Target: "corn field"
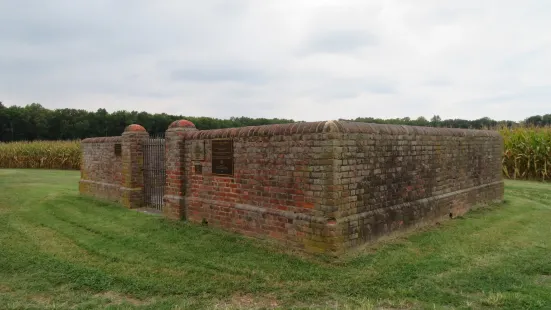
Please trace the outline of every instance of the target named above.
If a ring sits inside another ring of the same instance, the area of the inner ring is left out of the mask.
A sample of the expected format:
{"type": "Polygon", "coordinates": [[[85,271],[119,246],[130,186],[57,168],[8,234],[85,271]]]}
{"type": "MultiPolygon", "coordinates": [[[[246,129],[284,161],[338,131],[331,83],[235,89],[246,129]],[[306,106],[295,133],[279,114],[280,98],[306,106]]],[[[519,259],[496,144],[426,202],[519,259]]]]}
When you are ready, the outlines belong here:
{"type": "Polygon", "coordinates": [[[545,181],[551,179],[551,127],[519,127],[514,129],[503,128],[499,130],[504,138],[504,152],[502,160],[502,164],[504,176],[511,179],[525,179],[545,181]]]}
{"type": "Polygon", "coordinates": [[[81,156],[80,141],[35,141],[33,142],[22,142],[0,143],[0,168],[33,168],[56,169],[80,169],[81,156]]]}

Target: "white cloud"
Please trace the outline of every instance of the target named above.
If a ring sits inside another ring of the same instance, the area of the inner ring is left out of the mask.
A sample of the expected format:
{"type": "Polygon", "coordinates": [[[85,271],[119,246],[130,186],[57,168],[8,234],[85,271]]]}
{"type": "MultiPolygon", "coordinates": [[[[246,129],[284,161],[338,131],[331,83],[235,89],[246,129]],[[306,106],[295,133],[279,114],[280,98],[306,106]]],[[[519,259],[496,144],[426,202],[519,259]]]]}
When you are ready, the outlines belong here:
{"type": "Polygon", "coordinates": [[[0,28],[0,100],[9,105],[39,102],[49,108],[73,107],[93,110],[104,107],[111,111],[122,109],[200,116],[227,117],[231,116],[280,117],[308,120],[366,117],[410,117],[439,115],[443,118],[477,118],[488,116],[497,119],[519,120],[530,115],[547,113],[551,96],[551,38],[549,34],[551,5],[545,1],[524,1],[521,6],[517,1],[391,1],[331,0],[227,1],[140,1],[120,0],[87,1],[47,0],[1,1],[0,18],[4,26],[0,28]]]}

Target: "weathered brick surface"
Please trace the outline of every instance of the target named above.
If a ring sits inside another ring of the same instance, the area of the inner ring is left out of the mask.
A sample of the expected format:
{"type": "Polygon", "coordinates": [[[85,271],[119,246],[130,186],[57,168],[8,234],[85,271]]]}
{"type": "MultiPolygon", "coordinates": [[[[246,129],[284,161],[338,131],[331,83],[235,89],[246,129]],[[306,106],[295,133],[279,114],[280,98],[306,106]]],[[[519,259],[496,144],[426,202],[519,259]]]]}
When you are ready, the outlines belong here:
{"type": "Polygon", "coordinates": [[[79,185],[79,189],[81,194],[87,195],[103,199],[119,202],[121,201],[121,191],[120,189],[123,177],[122,172],[122,156],[116,156],[114,150],[116,144],[122,144],[122,137],[118,136],[116,137],[92,138],[83,140],[81,144],[82,151],[81,178],[79,185]]]}
{"type": "Polygon", "coordinates": [[[129,125],[122,136],[122,170],[121,203],[128,208],[139,208],[143,206],[143,192],[144,188],[143,173],[144,160],[143,153],[143,141],[149,137],[148,133],[140,125],[129,125]]]}
{"type": "MultiPolygon", "coordinates": [[[[165,135],[165,167],[167,175],[163,210],[166,217],[173,219],[184,219],[241,233],[250,236],[271,238],[304,251],[337,254],[392,232],[464,213],[475,204],[503,199],[503,186],[500,163],[503,146],[502,136],[495,132],[453,129],[442,129],[341,122],[332,121],[198,131],[191,122],[181,120],[171,124],[165,135]],[[212,142],[216,139],[231,139],[233,143],[233,175],[224,176],[212,174],[212,142]]],[[[141,206],[143,191],[143,141],[148,135],[140,125],[128,126],[122,137],[88,139],[83,141],[84,160],[80,187],[82,193],[118,201],[131,208],[141,206]],[[116,158],[113,151],[116,142],[122,143],[122,155],[116,158]]]]}
{"type": "Polygon", "coordinates": [[[83,157],[81,167],[81,179],[79,183],[79,190],[81,194],[112,201],[118,202],[129,208],[139,208],[143,203],[143,152],[142,147],[144,139],[149,136],[143,127],[139,125],[130,125],[125,130],[122,136],[112,137],[103,137],[84,139],[82,142],[82,147],[83,157]],[[121,153],[117,155],[115,149],[116,144],[120,145],[121,153]]]}
{"type": "Polygon", "coordinates": [[[445,216],[461,214],[477,203],[503,199],[503,186],[499,162],[502,148],[502,138],[494,132],[378,125],[358,123],[320,122],[187,132],[179,136],[182,152],[178,157],[183,163],[180,175],[174,174],[185,201],[178,206],[189,221],[200,222],[252,236],[273,238],[310,252],[341,253],[347,249],[398,229],[435,220],[445,216]],[[231,138],[234,142],[234,176],[218,176],[211,173],[211,153],[212,139],[231,138]],[[193,153],[197,143],[205,145],[204,159],[197,161],[193,153]]]}
{"type": "Polygon", "coordinates": [[[474,204],[499,200],[503,199],[503,183],[500,164],[503,147],[502,137],[496,132],[453,129],[443,129],[351,123],[343,123],[339,129],[343,132],[335,142],[335,158],[334,173],[336,188],[338,190],[339,228],[343,238],[343,249],[355,246],[389,233],[415,225],[435,221],[443,217],[462,215],[474,204]]]}
{"type": "Polygon", "coordinates": [[[324,133],[306,134],[240,137],[234,138],[234,176],[213,176],[211,155],[212,139],[201,140],[205,145],[205,161],[192,161],[192,140],[186,140],[184,156],[186,170],[184,174],[186,193],[187,219],[198,222],[205,220],[211,225],[231,229],[248,235],[265,236],[287,241],[300,248],[317,248],[321,251],[330,245],[326,242],[326,216],[333,216],[334,202],[328,189],[333,184],[326,176],[331,173],[332,161],[328,158],[331,153],[331,144],[324,133]],[[201,166],[202,173],[196,173],[196,165],[201,166]]]}
{"type": "Polygon", "coordinates": [[[164,202],[163,212],[166,217],[173,219],[181,219],[185,218],[184,205],[184,198],[186,189],[184,185],[186,181],[184,175],[186,168],[184,164],[184,160],[183,135],[187,132],[196,130],[193,124],[188,121],[183,120],[173,122],[170,126],[165,135],[165,167],[166,175],[165,193],[163,198],[164,202]]]}

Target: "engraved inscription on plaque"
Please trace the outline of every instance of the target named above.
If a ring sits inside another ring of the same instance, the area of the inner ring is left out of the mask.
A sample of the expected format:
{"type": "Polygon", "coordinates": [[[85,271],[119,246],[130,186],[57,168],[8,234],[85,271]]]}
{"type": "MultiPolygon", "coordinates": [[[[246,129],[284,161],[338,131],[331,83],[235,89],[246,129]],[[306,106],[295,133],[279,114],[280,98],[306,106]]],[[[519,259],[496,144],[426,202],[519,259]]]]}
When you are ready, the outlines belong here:
{"type": "Polygon", "coordinates": [[[233,175],[233,140],[212,140],[212,173],[220,175],[233,175]]]}
{"type": "Polygon", "coordinates": [[[204,140],[200,140],[198,141],[193,141],[192,144],[191,154],[192,156],[192,160],[196,161],[200,161],[204,160],[205,155],[204,140]]]}

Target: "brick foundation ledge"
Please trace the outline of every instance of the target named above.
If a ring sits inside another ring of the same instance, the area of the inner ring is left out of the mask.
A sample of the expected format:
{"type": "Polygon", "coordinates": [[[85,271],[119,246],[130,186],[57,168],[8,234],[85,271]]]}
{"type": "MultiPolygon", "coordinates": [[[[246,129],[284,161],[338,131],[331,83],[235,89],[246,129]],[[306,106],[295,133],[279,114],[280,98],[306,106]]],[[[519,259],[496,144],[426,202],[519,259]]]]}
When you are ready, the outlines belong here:
{"type": "Polygon", "coordinates": [[[164,204],[163,211],[164,216],[170,219],[174,220],[178,220],[185,219],[185,213],[183,212],[185,203],[185,198],[181,196],[177,195],[164,195],[163,200],[164,204]]]}
{"type": "Polygon", "coordinates": [[[375,241],[379,238],[398,231],[430,225],[442,220],[463,215],[469,211],[473,206],[489,203],[502,203],[504,185],[503,181],[498,181],[417,200],[387,207],[349,215],[337,219],[337,224],[344,242],[342,246],[345,250],[369,242],[375,241]]]}
{"type": "Polygon", "coordinates": [[[101,199],[114,202],[120,202],[121,193],[120,189],[120,185],[104,182],[80,179],[79,183],[79,192],[83,195],[87,196],[101,199]]]}
{"type": "MultiPolygon", "coordinates": [[[[330,218],[246,204],[226,202],[193,197],[185,199],[187,218],[190,222],[201,223],[258,238],[270,237],[286,245],[312,253],[324,253],[332,255],[338,255],[350,248],[360,245],[396,231],[432,224],[441,219],[449,218],[451,212],[454,217],[464,214],[474,205],[493,202],[502,202],[503,181],[498,181],[452,192],[388,207],[335,218],[330,218]]],[[[177,197],[179,204],[183,202],[182,197],[177,197]]]]}
{"type": "Polygon", "coordinates": [[[244,204],[205,199],[193,197],[185,199],[187,219],[191,222],[205,224],[245,235],[250,237],[275,239],[282,244],[311,253],[321,253],[334,254],[338,253],[340,244],[336,236],[336,222],[334,218],[327,218],[308,214],[244,204]]]}

